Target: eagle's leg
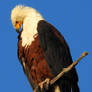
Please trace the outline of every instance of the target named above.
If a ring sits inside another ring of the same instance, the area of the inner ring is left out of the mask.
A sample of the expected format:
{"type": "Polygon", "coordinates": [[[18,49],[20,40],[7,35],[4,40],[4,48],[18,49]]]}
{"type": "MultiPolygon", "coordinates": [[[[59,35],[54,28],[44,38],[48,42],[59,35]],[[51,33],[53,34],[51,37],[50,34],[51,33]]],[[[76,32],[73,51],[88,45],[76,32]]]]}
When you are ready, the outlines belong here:
{"type": "Polygon", "coordinates": [[[50,85],[50,80],[51,79],[47,78],[45,80],[40,83],[39,84],[40,89],[43,90],[48,90],[50,85]]]}

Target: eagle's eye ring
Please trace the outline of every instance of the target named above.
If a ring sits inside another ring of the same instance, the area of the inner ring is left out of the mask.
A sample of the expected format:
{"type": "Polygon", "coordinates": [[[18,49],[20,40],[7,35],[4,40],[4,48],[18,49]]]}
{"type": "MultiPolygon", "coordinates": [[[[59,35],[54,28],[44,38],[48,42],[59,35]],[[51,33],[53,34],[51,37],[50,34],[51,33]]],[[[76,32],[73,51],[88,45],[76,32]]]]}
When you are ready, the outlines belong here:
{"type": "Polygon", "coordinates": [[[16,21],[16,25],[18,22],[19,21],[16,21]]]}

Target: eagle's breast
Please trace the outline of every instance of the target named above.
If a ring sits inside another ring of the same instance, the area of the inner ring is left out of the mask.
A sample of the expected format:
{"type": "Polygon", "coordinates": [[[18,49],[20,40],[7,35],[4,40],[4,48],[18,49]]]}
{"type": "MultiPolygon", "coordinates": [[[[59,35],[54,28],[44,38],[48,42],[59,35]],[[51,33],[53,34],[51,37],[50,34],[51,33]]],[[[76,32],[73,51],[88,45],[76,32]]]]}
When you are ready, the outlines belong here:
{"type": "Polygon", "coordinates": [[[29,46],[25,47],[22,46],[22,41],[21,36],[20,36],[18,44],[18,56],[21,62],[22,56],[25,60],[25,63],[29,69],[30,73],[31,76],[34,83],[37,84],[41,82],[47,78],[48,78],[52,79],[52,75],[46,62],[46,60],[44,56],[43,51],[40,45],[40,42],[38,36],[39,35],[34,36],[34,39],[29,46]]]}

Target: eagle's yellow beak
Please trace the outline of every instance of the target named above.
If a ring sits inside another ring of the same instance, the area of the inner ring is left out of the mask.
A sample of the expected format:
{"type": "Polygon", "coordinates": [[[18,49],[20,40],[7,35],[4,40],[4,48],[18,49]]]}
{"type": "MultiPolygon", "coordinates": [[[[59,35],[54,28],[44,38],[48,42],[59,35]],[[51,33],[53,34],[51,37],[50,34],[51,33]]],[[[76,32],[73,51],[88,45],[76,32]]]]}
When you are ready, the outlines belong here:
{"type": "Polygon", "coordinates": [[[19,33],[22,31],[23,27],[22,24],[24,23],[16,21],[15,26],[16,31],[19,33]]]}

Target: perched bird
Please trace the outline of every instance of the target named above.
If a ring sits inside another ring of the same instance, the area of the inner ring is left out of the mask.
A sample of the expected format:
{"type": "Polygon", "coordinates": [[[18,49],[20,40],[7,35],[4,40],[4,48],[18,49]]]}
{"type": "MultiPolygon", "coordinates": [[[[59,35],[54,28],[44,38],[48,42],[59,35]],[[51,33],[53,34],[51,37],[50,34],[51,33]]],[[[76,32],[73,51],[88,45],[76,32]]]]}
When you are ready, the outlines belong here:
{"type": "MultiPolygon", "coordinates": [[[[47,88],[43,86],[44,84],[41,85],[41,84],[44,80],[49,86],[49,81],[53,78],[57,76],[63,69],[64,68],[68,67],[72,62],[72,59],[69,48],[64,38],[56,28],[45,20],[39,12],[34,9],[34,8],[21,5],[18,5],[12,10],[11,15],[11,20],[14,27],[19,34],[18,37],[18,57],[23,67],[25,73],[33,90],[38,86],[42,89],[45,88],[43,89],[47,88]]],[[[78,81],[78,77],[76,71],[74,67],[73,69],[65,74],[54,84],[46,91],[49,92],[71,92],[72,89],[72,92],[79,92],[78,81]]]]}

